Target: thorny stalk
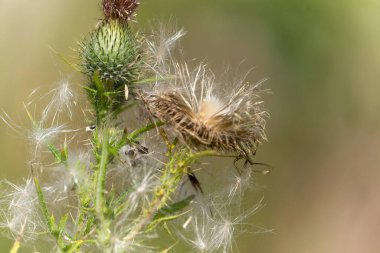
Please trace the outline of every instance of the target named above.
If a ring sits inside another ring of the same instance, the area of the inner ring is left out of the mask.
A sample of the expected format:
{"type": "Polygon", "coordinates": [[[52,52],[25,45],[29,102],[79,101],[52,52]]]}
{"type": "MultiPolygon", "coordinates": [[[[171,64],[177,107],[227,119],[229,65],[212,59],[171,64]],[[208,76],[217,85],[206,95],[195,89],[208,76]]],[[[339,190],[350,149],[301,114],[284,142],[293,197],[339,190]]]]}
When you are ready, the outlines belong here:
{"type": "Polygon", "coordinates": [[[96,177],[96,181],[97,181],[96,185],[95,208],[96,211],[101,218],[102,219],[104,219],[103,215],[104,209],[105,195],[104,197],[105,191],[105,185],[109,155],[108,152],[108,132],[104,130],[101,143],[102,145],[100,158],[99,167],[97,170],[96,177]]]}

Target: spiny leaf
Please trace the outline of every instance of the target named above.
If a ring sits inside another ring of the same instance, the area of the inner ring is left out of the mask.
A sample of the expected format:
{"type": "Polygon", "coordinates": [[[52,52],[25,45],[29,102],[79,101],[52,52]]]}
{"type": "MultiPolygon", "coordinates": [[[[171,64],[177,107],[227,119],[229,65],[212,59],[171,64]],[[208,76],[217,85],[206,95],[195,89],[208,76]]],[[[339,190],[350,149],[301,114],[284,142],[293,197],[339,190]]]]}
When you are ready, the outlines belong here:
{"type": "Polygon", "coordinates": [[[63,148],[61,151],[61,159],[63,163],[66,163],[68,159],[68,148],[66,140],[65,140],[63,148]]]}
{"type": "Polygon", "coordinates": [[[53,155],[57,161],[57,163],[61,163],[61,153],[54,145],[50,144],[49,143],[48,148],[53,155]]]}
{"type": "Polygon", "coordinates": [[[152,231],[155,227],[161,223],[163,223],[174,220],[178,218],[184,214],[185,213],[180,213],[180,214],[168,216],[164,216],[156,219],[152,221],[149,225],[146,230],[146,232],[148,232],[152,231]]]}
{"type": "Polygon", "coordinates": [[[188,197],[187,198],[175,203],[165,207],[161,208],[155,215],[153,219],[153,221],[159,220],[165,218],[178,212],[182,210],[188,206],[195,197],[195,195],[192,195],[188,197]]]}
{"type": "Polygon", "coordinates": [[[83,240],[79,240],[71,244],[69,244],[64,247],[65,253],[71,253],[78,252],[79,248],[80,249],[84,242],[83,240]]]}
{"type": "Polygon", "coordinates": [[[94,223],[95,219],[93,216],[89,216],[87,221],[85,230],[83,232],[83,236],[85,236],[89,234],[90,233],[94,223]]]}
{"type": "Polygon", "coordinates": [[[41,209],[43,216],[49,228],[50,232],[53,232],[55,228],[55,223],[53,223],[48,211],[46,202],[40,185],[38,180],[35,176],[34,179],[34,183],[37,194],[38,199],[41,209]]]}
{"type": "Polygon", "coordinates": [[[93,76],[93,81],[95,85],[97,93],[98,92],[103,93],[104,91],[104,87],[102,82],[98,71],[96,71],[93,76]]]}
{"type": "Polygon", "coordinates": [[[56,227],[55,218],[53,214],[52,214],[49,219],[50,225],[51,223],[52,231],[54,231],[55,234],[57,232],[56,227]]]}
{"type": "Polygon", "coordinates": [[[58,229],[60,232],[61,233],[63,232],[67,222],[68,218],[68,214],[65,214],[63,217],[62,216],[58,225],[58,229]]]}
{"type": "Polygon", "coordinates": [[[48,144],[48,148],[55,158],[58,164],[59,163],[65,163],[67,162],[68,154],[68,148],[66,143],[65,141],[63,149],[60,151],[52,144],[48,144]]]}

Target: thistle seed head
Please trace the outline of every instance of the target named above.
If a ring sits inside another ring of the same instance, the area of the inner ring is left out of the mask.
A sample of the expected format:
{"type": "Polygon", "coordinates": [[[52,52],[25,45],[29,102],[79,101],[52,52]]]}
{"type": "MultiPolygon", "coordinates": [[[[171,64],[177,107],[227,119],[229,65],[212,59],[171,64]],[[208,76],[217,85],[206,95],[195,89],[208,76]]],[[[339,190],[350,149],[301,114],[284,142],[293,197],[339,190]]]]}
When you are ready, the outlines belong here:
{"type": "Polygon", "coordinates": [[[113,91],[124,90],[125,84],[130,84],[137,79],[142,65],[142,57],[137,35],[133,33],[127,25],[116,20],[109,20],[101,23],[97,29],[93,32],[89,41],[81,45],[82,67],[82,71],[89,77],[90,81],[97,72],[101,80],[104,81],[113,83],[113,91]]]}
{"type": "Polygon", "coordinates": [[[252,162],[252,158],[255,154],[258,144],[265,140],[265,118],[266,113],[261,108],[262,103],[258,94],[258,84],[254,85],[243,82],[239,83],[236,88],[231,91],[226,95],[222,94],[216,87],[213,75],[202,65],[197,68],[194,72],[190,72],[186,66],[181,66],[175,64],[176,74],[168,90],[161,91],[157,91],[150,93],[139,91],[138,95],[144,106],[152,116],[164,122],[174,129],[179,136],[190,146],[195,149],[211,149],[226,152],[238,152],[238,158],[245,158],[248,162],[252,162]]]}
{"type": "Polygon", "coordinates": [[[136,15],[135,12],[140,3],[139,0],[103,0],[103,10],[106,20],[113,19],[117,19],[121,21],[127,21],[131,20],[132,17],[136,15]]]}

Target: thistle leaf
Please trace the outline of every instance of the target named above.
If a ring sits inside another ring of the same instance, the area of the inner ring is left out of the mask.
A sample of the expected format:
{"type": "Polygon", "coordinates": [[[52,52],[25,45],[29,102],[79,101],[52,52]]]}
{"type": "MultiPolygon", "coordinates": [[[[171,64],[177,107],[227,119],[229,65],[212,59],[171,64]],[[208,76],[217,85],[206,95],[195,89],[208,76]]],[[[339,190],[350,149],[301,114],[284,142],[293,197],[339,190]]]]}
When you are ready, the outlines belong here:
{"type": "Polygon", "coordinates": [[[153,221],[167,221],[168,218],[170,220],[178,218],[181,215],[173,215],[181,211],[188,206],[195,197],[195,195],[192,195],[180,201],[165,207],[161,208],[155,215],[153,219],[153,221]]]}
{"type": "Polygon", "coordinates": [[[50,144],[49,143],[48,148],[52,154],[55,158],[57,162],[57,163],[61,163],[62,160],[61,153],[54,145],[50,144]]]}

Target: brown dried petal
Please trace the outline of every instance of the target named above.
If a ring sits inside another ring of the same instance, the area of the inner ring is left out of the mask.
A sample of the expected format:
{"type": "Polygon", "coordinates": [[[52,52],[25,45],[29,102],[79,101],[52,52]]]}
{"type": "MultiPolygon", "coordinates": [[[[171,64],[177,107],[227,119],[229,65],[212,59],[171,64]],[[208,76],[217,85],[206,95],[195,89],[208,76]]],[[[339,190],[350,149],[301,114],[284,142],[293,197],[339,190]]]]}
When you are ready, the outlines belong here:
{"type": "Polygon", "coordinates": [[[123,21],[127,21],[131,19],[134,15],[135,11],[140,3],[139,4],[139,0],[103,0],[103,8],[104,14],[106,19],[117,19],[123,21]]]}

